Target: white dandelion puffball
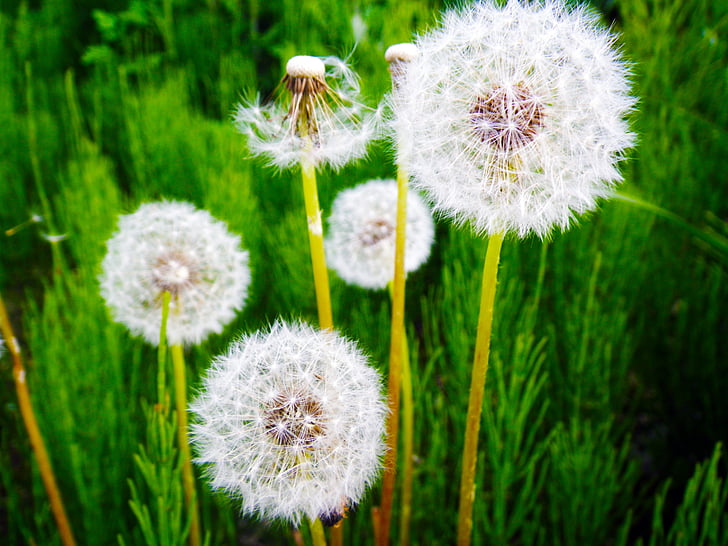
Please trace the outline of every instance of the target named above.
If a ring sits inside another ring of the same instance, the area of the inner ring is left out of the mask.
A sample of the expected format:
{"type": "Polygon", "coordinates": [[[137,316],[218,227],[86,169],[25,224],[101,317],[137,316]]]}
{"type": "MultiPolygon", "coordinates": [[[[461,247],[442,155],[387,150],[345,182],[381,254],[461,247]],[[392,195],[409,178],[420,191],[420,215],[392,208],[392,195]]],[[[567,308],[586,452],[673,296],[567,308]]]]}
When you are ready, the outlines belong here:
{"type": "Polygon", "coordinates": [[[303,516],[328,522],[339,520],[345,508],[356,504],[380,471],[386,408],[381,392],[380,377],[354,343],[329,330],[315,330],[306,324],[277,322],[268,331],[244,336],[230,346],[227,353],[215,359],[203,382],[201,394],[193,401],[190,408],[199,421],[192,425],[191,440],[199,455],[197,463],[204,464],[213,489],[220,489],[241,500],[243,512],[267,519],[282,518],[298,526],[303,516]]]}
{"type": "Polygon", "coordinates": [[[247,137],[248,147],[252,153],[266,157],[272,165],[282,169],[305,163],[314,165],[327,164],[336,169],[365,155],[367,144],[375,134],[377,119],[376,113],[361,103],[358,76],[338,57],[321,58],[301,55],[291,58],[288,62],[282,83],[286,91],[281,100],[261,106],[259,97],[249,103],[238,105],[234,115],[234,122],[238,130],[247,137]]]}
{"type": "MultiPolygon", "coordinates": [[[[398,193],[396,180],[372,180],[339,193],[334,201],[328,223],[329,227],[325,245],[328,264],[345,281],[365,288],[376,289],[385,288],[394,275],[396,215],[398,193]]],[[[434,238],[434,223],[429,208],[417,194],[410,191],[407,196],[406,217],[405,270],[410,273],[420,267],[428,259],[434,238]]]]}
{"type": "Polygon", "coordinates": [[[502,8],[489,1],[446,13],[440,27],[415,41],[420,54],[407,64],[407,75],[400,84],[398,100],[393,102],[400,157],[408,164],[415,187],[425,190],[437,209],[459,224],[469,224],[479,233],[513,232],[522,237],[532,233],[544,238],[555,226],[565,230],[575,215],[596,208],[596,198],[609,196],[612,186],[622,180],[617,165],[634,139],[625,120],[637,100],[630,95],[629,68],[614,45],[616,37],[600,26],[596,15],[581,7],[570,9],[558,0],[529,3],[510,0],[502,8]]]}
{"type": "Polygon", "coordinates": [[[170,344],[198,344],[211,333],[219,333],[243,306],[251,279],[247,251],[241,250],[239,236],[229,233],[226,224],[188,203],[165,201],[145,204],[134,213],[120,217],[118,230],[107,243],[108,251],[102,263],[103,272],[100,276],[101,292],[116,321],[124,324],[136,335],[141,335],[151,344],[158,344],[162,317],[162,294],[167,290],[171,295],[170,308],[167,325],[167,338],[170,344]]]}

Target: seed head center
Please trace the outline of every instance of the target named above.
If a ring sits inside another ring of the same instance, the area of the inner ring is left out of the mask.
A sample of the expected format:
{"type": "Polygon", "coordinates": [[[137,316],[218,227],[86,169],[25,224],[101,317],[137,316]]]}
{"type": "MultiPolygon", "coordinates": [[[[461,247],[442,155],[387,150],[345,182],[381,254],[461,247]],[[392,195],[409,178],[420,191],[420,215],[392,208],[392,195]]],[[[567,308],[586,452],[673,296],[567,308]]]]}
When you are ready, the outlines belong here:
{"type": "Polygon", "coordinates": [[[362,230],[359,234],[359,238],[362,244],[367,247],[376,245],[381,241],[390,237],[395,232],[395,227],[388,220],[378,219],[367,222],[362,230]]]}
{"type": "Polygon", "coordinates": [[[321,403],[311,395],[298,392],[280,392],[267,405],[265,412],[265,428],[276,443],[282,446],[309,447],[314,443],[315,439],[325,433],[325,426],[323,422],[323,409],[321,403]]]}
{"type": "Polygon", "coordinates": [[[186,256],[179,252],[171,252],[158,258],[153,266],[152,273],[153,280],[156,286],[162,291],[169,291],[172,295],[176,296],[186,288],[195,282],[197,275],[190,261],[186,256]]]}
{"type": "Polygon", "coordinates": [[[543,126],[544,110],[543,104],[539,100],[527,87],[519,84],[514,86],[496,86],[486,95],[477,97],[469,112],[469,120],[473,127],[475,135],[483,142],[503,153],[509,153],[516,152],[535,138],[539,130],[543,126]]]}

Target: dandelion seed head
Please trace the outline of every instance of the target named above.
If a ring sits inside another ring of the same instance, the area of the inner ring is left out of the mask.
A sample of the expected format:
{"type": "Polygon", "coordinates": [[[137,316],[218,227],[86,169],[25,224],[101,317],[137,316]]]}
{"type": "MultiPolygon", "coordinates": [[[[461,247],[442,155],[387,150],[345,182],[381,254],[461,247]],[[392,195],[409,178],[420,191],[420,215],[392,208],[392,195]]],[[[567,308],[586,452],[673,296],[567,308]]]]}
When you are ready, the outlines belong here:
{"type": "MultiPolygon", "coordinates": [[[[384,288],[394,278],[394,270],[397,194],[397,182],[391,180],[372,180],[341,192],[334,201],[328,223],[328,232],[326,243],[327,263],[345,281],[365,288],[376,289],[384,288]]],[[[405,253],[405,270],[410,273],[418,268],[428,259],[434,237],[434,223],[428,207],[416,193],[408,192],[406,209],[407,217],[405,253]]]]}
{"type": "Polygon", "coordinates": [[[365,156],[367,143],[374,137],[378,123],[378,113],[363,105],[360,95],[358,78],[345,62],[335,57],[322,58],[300,55],[292,58],[287,62],[286,73],[282,81],[286,94],[269,104],[261,104],[260,99],[238,105],[233,119],[238,130],[247,137],[248,147],[252,153],[267,158],[270,164],[279,168],[289,168],[307,161],[315,166],[325,164],[338,168],[353,160],[365,156]]]}
{"type": "Polygon", "coordinates": [[[616,37],[601,26],[595,14],[582,7],[568,8],[559,0],[530,3],[510,0],[502,7],[486,0],[463,9],[447,11],[439,28],[419,37],[415,44],[421,53],[407,65],[407,78],[401,83],[392,104],[394,112],[393,130],[398,139],[400,160],[409,166],[414,186],[426,192],[436,209],[457,223],[470,225],[479,233],[512,232],[522,237],[531,234],[544,237],[555,228],[566,229],[576,215],[595,208],[598,198],[608,196],[621,177],[617,166],[634,140],[625,118],[636,102],[630,94],[629,69],[615,45],[616,37]]]}
{"type": "Polygon", "coordinates": [[[220,331],[243,306],[250,280],[247,252],[240,249],[240,238],[228,232],[226,225],[206,212],[184,202],[166,201],[141,205],[135,213],[120,217],[118,230],[107,243],[107,253],[103,261],[100,278],[101,292],[115,320],[126,325],[134,334],[141,335],[151,344],[159,344],[162,294],[166,291],[171,294],[170,309],[167,325],[167,337],[170,343],[199,343],[211,333],[220,331]]]}
{"type": "Polygon", "coordinates": [[[378,375],[354,343],[331,331],[319,331],[301,323],[276,322],[269,330],[242,337],[231,345],[226,354],[215,359],[203,382],[202,391],[190,406],[198,419],[192,426],[192,440],[213,489],[223,490],[240,500],[243,512],[258,515],[264,519],[286,519],[297,525],[304,516],[314,519],[323,514],[337,513],[342,505],[351,506],[357,503],[380,470],[386,409],[378,375]]]}

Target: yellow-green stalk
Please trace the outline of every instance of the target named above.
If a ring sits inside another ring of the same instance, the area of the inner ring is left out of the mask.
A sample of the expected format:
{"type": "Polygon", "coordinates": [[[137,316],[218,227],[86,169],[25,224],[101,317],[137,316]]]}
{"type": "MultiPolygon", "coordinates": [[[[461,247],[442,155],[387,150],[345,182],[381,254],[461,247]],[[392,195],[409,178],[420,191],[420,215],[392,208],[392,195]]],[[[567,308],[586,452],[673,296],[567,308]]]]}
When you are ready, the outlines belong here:
{"type": "Polygon", "coordinates": [[[322,523],[320,519],[316,518],[316,519],[309,520],[309,524],[312,541],[314,546],[326,546],[326,540],[322,523]]]}
{"type": "Polygon", "coordinates": [[[319,326],[323,329],[333,329],[333,324],[329,283],[324,249],[323,230],[317,189],[315,167],[309,162],[303,162],[301,166],[304,197],[307,221],[307,227],[310,249],[319,321],[319,326]]]}
{"type": "Polygon", "coordinates": [[[496,287],[498,265],[503,238],[503,234],[497,234],[490,237],[486,254],[482,281],[481,298],[474,360],[473,364],[462,462],[457,538],[457,546],[469,546],[472,532],[472,512],[475,495],[475,480],[480,422],[489,357],[494,302],[496,287]]]}
{"type": "Polygon", "coordinates": [[[18,404],[29,438],[32,449],[36,457],[40,474],[50,502],[51,508],[62,542],[66,546],[75,545],[74,537],[63,503],[60,491],[57,485],[49,456],[47,451],[33,410],[26,380],[26,372],[23,364],[19,345],[12,328],[2,297],[0,295],[0,329],[13,359],[13,377],[18,398],[18,404]]]}
{"type": "MultiPolygon", "coordinates": [[[[389,415],[387,427],[387,450],[385,458],[381,506],[379,513],[380,521],[377,536],[377,545],[384,546],[388,544],[395,483],[399,428],[400,389],[402,389],[404,404],[403,413],[405,420],[403,424],[404,431],[405,465],[402,483],[402,507],[400,523],[400,544],[408,544],[412,488],[412,470],[413,418],[411,378],[404,325],[405,303],[405,252],[407,215],[406,211],[408,184],[408,175],[404,163],[399,161],[397,173],[397,186],[398,190],[395,241],[395,254],[394,275],[391,287],[392,310],[388,385],[389,415]],[[403,382],[404,375],[408,381],[403,382]]],[[[417,48],[412,44],[398,44],[388,48],[385,55],[392,78],[395,97],[399,79],[405,76],[406,65],[417,55],[417,48]]]]}
{"type": "Polygon", "coordinates": [[[190,516],[189,545],[194,546],[200,546],[200,530],[199,519],[190,450],[187,434],[188,423],[187,419],[186,374],[183,350],[182,344],[175,344],[170,347],[172,355],[175,384],[175,397],[178,425],[177,430],[179,447],[182,458],[183,485],[185,500],[190,516]]]}

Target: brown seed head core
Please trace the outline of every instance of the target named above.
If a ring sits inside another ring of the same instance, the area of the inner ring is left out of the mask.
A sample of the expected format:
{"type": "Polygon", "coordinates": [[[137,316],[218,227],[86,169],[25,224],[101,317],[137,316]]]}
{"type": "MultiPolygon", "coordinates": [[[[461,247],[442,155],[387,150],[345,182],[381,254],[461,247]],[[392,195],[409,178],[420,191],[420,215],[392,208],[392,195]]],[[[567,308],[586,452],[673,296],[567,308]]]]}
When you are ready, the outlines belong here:
{"type": "Polygon", "coordinates": [[[325,431],[323,420],[323,410],[321,402],[307,393],[295,392],[280,392],[268,403],[265,412],[265,428],[277,444],[284,446],[309,447],[313,444],[316,438],[322,435],[325,431]]]}
{"type": "Polygon", "coordinates": [[[161,256],[156,260],[152,269],[152,276],[154,284],[158,287],[160,291],[168,291],[173,296],[177,296],[199,279],[199,274],[187,256],[178,251],[172,251],[161,256]]]}
{"type": "Polygon", "coordinates": [[[381,241],[390,237],[395,232],[395,227],[389,222],[382,219],[372,220],[366,223],[363,229],[359,234],[359,238],[362,244],[367,247],[375,245],[381,241]]]}
{"type": "Polygon", "coordinates": [[[542,104],[531,92],[527,87],[520,84],[513,86],[505,87],[495,86],[486,97],[478,96],[470,110],[470,122],[481,141],[504,153],[515,152],[533,140],[539,129],[543,126],[544,108],[542,104]]]}

